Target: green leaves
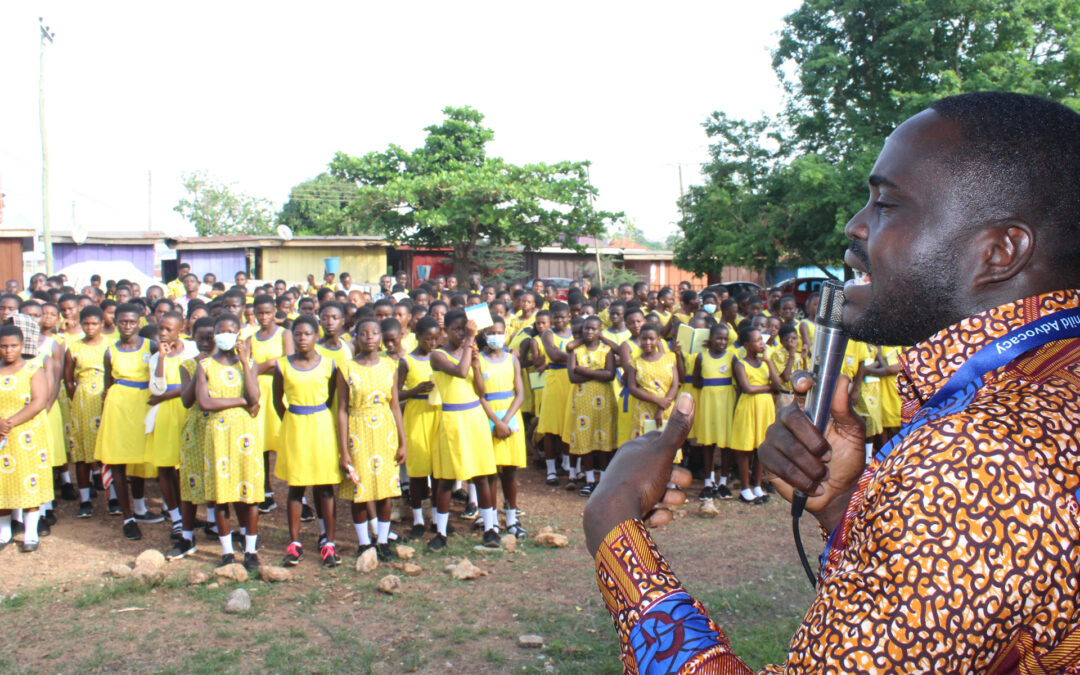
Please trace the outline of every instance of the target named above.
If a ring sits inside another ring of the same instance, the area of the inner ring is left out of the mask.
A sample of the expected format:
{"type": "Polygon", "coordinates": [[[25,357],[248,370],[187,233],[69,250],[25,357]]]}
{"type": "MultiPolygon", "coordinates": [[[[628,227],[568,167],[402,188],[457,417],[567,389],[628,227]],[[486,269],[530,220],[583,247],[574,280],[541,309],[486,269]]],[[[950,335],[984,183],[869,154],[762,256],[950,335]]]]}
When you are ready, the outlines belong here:
{"type": "Polygon", "coordinates": [[[353,235],[374,234],[369,222],[350,217],[346,210],[350,202],[355,199],[359,191],[354,183],[332,177],[327,173],[322,173],[315,178],[295,186],[290,192],[289,198],[278,215],[278,221],[289,226],[298,235],[353,235]]]}
{"type": "Polygon", "coordinates": [[[230,187],[214,180],[205,171],[197,171],[183,176],[183,184],[188,194],[173,208],[194,225],[199,236],[239,234],[264,234],[272,232],[274,225],[274,217],[269,200],[251,197],[240,193],[234,193],[230,187]]]}

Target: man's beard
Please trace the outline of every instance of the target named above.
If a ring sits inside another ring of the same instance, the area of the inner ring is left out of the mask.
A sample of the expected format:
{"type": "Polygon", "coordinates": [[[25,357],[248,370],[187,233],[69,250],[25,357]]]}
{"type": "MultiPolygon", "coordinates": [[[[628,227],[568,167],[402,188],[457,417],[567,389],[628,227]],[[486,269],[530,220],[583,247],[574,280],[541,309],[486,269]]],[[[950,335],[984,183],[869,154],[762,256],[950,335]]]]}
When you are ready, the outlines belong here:
{"type": "Polygon", "coordinates": [[[844,327],[849,337],[874,345],[889,346],[913,346],[967,316],[956,307],[956,296],[959,289],[959,265],[950,252],[937,251],[931,259],[905,271],[889,281],[887,286],[871,277],[872,283],[870,304],[856,321],[844,327]]]}

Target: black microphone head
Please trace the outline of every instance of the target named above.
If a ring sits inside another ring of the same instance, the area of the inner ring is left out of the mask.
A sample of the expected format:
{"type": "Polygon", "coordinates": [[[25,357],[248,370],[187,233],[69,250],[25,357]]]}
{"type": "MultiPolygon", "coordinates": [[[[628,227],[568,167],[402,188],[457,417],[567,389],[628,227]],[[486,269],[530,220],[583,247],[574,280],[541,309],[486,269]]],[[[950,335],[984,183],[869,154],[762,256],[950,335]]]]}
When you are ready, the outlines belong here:
{"type": "Polygon", "coordinates": [[[817,325],[838,328],[842,328],[842,313],[844,302],[844,285],[835,280],[828,280],[822,283],[820,291],[820,301],[817,314],[814,320],[817,325]]]}

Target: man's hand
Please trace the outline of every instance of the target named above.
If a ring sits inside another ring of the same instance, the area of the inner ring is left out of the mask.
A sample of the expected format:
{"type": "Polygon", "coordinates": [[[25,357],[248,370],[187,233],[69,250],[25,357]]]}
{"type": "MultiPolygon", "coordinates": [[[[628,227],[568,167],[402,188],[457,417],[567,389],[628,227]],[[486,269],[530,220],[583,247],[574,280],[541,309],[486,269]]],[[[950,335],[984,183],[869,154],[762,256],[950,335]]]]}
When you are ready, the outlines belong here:
{"type": "Polygon", "coordinates": [[[625,443],[613,457],[600,482],[587,503],[584,516],[584,526],[587,548],[593,556],[606,535],[618,524],[628,519],[641,518],[650,526],[661,526],[672,520],[672,512],[664,507],[681,505],[687,499],[681,490],[667,490],[669,480],[681,488],[689,487],[693,478],[687,470],[673,466],[673,460],[690,430],[694,415],[694,400],[688,393],[678,397],[676,405],[662,433],[654,431],[625,443]]]}
{"type": "MultiPolygon", "coordinates": [[[[819,433],[803,410],[792,404],[778,410],[776,422],[769,427],[764,443],[758,449],[758,455],[764,467],[772,474],[771,481],[781,496],[790,502],[796,489],[809,495],[805,510],[814,515],[829,532],[839,523],[855,486],[865,467],[865,425],[855,413],[848,389],[848,377],[840,376],[830,409],[832,417],[823,436],[819,433]]],[[[796,391],[805,390],[808,373],[801,372],[793,378],[796,391]]]]}

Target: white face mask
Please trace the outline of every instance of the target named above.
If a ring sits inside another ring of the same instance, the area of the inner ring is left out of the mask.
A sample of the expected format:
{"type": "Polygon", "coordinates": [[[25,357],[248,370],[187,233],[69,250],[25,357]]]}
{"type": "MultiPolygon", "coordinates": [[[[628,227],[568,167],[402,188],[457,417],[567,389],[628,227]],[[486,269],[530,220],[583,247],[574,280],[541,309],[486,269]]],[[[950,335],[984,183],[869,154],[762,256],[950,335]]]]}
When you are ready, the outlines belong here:
{"type": "Polygon", "coordinates": [[[238,333],[217,333],[214,338],[217,348],[223,351],[230,351],[235,348],[238,338],[238,333]]]}
{"type": "Polygon", "coordinates": [[[706,313],[710,314],[714,314],[716,311],[716,304],[703,304],[703,309],[706,313]]]}
{"type": "Polygon", "coordinates": [[[489,347],[497,350],[502,349],[505,345],[505,334],[490,334],[486,336],[486,341],[489,347]]]}

